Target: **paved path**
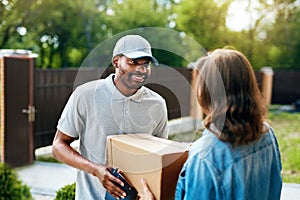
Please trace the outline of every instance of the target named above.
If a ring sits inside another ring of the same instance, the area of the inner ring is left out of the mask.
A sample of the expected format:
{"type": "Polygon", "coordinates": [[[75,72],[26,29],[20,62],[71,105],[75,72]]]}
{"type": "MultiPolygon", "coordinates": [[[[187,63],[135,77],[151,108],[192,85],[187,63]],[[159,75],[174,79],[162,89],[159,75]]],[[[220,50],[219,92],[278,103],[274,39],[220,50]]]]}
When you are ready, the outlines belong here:
{"type": "Polygon", "coordinates": [[[281,197],[281,200],[299,200],[300,198],[300,184],[284,183],[283,185],[281,197]]]}
{"type": "Polygon", "coordinates": [[[54,199],[57,190],[61,189],[65,185],[74,183],[76,178],[76,171],[75,169],[64,164],[51,163],[47,162],[34,162],[34,164],[26,166],[21,168],[17,168],[17,172],[21,180],[22,180],[31,188],[31,192],[36,200],[47,200],[54,199]]]}

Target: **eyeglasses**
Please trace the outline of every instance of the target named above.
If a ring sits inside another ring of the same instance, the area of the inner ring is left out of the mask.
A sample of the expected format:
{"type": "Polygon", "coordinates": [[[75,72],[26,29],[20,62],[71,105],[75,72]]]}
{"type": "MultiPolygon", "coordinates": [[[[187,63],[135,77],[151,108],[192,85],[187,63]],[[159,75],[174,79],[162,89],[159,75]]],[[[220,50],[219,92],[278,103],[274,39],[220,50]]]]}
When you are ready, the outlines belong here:
{"type": "Polygon", "coordinates": [[[132,65],[136,67],[139,66],[144,66],[142,67],[149,68],[151,65],[151,61],[147,61],[143,62],[145,60],[143,59],[131,59],[127,60],[128,64],[131,65],[132,65]]]}

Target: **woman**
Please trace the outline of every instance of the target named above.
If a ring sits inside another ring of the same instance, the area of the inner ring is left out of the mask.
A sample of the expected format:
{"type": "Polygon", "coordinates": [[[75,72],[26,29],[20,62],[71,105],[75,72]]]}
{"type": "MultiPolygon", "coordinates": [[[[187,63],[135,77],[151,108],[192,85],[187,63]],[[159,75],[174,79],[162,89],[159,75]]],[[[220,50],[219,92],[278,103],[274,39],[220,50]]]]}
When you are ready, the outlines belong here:
{"type": "MultiPolygon", "coordinates": [[[[197,80],[197,95],[200,106],[205,115],[204,123],[205,129],[201,138],[194,142],[190,150],[188,159],[183,167],[179,177],[176,190],[175,199],[250,199],[275,200],[280,198],[282,184],[281,171],[281,161],[280,154],[276,138],[273,130],[264,120],[266,112],[266,106],[259,90],[251,64],[243,54],[235,50],[223,49],[217,49],[199,60],[197,66],[199,73],[197,80]]],[[[150,193],[144,180],[141,181],[145,191],[142,198],[147,199],[155,199],[150,193]]]]}

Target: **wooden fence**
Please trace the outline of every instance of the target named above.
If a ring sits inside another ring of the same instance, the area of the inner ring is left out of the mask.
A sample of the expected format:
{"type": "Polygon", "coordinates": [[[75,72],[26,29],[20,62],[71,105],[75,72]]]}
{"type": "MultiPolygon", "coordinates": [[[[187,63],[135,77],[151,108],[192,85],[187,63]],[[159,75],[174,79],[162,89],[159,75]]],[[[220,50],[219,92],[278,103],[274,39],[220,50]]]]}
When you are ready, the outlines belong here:
{"type": "Polygon", "coordinates": [[[296,100],[300,99],[300,71],[275,71],[273,78],[272,100],[272,104],[282,104],[280,105],[286,104],[286,105],[294,103],[296,100]]]}
{"type": "MultiPolygon", "coordinates": [[[[56,125],[64,106],[73,90],[77,86],[85,82],[99,78],[104,78],[114,71],[112,69],[90,68],[83,68],[81,69],[36,70],[35,71],[35,103],[37,111],[36,116],[34,139],[34,148],[35,148],[51,144],[56,130],[56,125]]],[[[191,102],[190,98],[191,94],[191,85],[190,85],[192,77],[191,69],[183,68],[153,68],[151,76],[146,85],[164,97],[167,103],[169,120],[171,119],[188,116],[191,114],[191,102]]],[[[270,103],[275,104],[290,104],[300,98],[300,91],[298,87],[300,83],[300,72],[275,72],[273,77],[273,88],[271,85],[270,98],[270,103]]],[[[256,72],[256,76],[260,89],[264,90],[263,74],[260,72],[256,72]]]]}

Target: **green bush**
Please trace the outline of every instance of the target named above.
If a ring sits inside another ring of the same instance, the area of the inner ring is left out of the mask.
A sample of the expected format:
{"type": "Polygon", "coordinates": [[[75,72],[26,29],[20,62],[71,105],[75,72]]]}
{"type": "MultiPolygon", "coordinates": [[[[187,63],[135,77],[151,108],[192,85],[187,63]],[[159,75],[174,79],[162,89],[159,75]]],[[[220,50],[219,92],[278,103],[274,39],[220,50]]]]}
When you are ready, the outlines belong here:
{"type": "Polygon", "coordinates": [[[30,192],[30,188],[20,180],[19,180],[15,171],[7,165],[3,163],[0,163],[0,200],[33,200],[32,196],[30,192]]]}
{"type": "Polygon", "coordinates": [[[76,184],[74,183],[72,184],[70,184],[65,186],[56,192],[56,195],[55,200],[74,200],[75,198],[75,192],[76,184]]]}

